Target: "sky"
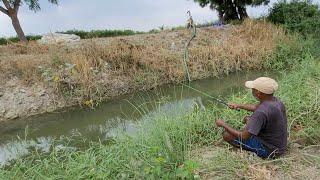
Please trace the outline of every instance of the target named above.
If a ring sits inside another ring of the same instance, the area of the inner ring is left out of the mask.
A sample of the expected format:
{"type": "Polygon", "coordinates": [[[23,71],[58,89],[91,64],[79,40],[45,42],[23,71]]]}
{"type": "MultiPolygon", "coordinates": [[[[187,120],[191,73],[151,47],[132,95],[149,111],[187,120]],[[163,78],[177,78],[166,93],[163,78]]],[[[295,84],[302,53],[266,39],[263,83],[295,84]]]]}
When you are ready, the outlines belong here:
{"type": "MultiPolygon", "coordinates": [[[[59,6],[51,4],[46,0],[40,0],[41,11],[37,12],[30,11],[27,6],[22,5],[18,14],[22,28],[26,34],[45,34],[50,32],[63,31],[74,29],[83,30],[110,29],[130,29],[138,31],[146,31],[163,26],[171,27],[185,24],[188,17],[186,13],[190,9],[194,20],[197,23],[211,22],[218,19],[216,12],[207,7],[202,8],[192,0],[110,0],[81,0],[60,0],[59,6]]],[[[4,37],[15,36],[16,34],[12,26],[11,21],[6,15],[0,12],[0,37],[4,37]]],[[[267,14],[269,8],[275,0],[271,0],[270,6],[248,7],[247,11],[250,17],[256,17],[267,14]]]]}

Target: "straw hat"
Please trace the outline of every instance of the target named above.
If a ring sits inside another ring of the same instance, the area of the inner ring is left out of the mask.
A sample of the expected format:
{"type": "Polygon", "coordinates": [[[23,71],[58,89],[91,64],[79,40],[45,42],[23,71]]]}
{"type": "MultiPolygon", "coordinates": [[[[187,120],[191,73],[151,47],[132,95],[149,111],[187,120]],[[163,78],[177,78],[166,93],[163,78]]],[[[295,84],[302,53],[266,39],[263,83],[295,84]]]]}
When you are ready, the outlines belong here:
{"type": "Polygon", "coordinates": [[[267,77],[260,77],[252,81],[246,81],[245,84],[246,87],[251,89],[255,89],[265,94],[273,94],[278,88],[278,84],[274,79],[267,77]]]}

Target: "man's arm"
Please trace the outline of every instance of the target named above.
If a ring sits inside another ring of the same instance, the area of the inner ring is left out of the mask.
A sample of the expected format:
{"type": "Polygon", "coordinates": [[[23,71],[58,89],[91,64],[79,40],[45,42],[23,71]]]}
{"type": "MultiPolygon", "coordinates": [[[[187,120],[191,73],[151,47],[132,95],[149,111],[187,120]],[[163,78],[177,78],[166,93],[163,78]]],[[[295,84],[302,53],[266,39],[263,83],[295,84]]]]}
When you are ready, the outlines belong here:
{"type": "Polygon", "coordinates": [[[243,109],[248,111],[252,111],[252,112],[256,110],[258,108],[259,104],[240,104],[230,103],[228,104],[229,108],[234,109],[243,109]]]}
{"type": "Polygon", "coordinates": [[[246,139],[250,138],[251,134],[246,130],[246,128],[241,131],[239,131],[233,128],[223,121],[222,120],[218,120],[217,119],[216,124],[218,127],[222,127],[230,134],[235,137],[240,138],[243,140],[248,140],[246,139]]]}

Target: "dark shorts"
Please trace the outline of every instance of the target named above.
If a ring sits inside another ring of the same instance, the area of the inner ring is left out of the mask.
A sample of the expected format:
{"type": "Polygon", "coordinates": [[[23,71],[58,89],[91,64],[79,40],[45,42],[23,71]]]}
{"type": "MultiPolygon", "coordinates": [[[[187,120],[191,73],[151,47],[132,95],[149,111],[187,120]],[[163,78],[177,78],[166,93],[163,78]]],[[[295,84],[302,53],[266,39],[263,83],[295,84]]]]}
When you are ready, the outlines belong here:
{"type": "Polygon", "coordinates": [[[242,141],[239,139],[234,140],[233,143],[234,145],[239,146],[244,149],[248,151],[254,152],[255,153],[260,157],[264,158],[268,158],[270,154],[267,149],[266,149],[262,143],[257,137],[253,136],[250,137],[250,138],[246,140],[242,140],[242,141]]]}

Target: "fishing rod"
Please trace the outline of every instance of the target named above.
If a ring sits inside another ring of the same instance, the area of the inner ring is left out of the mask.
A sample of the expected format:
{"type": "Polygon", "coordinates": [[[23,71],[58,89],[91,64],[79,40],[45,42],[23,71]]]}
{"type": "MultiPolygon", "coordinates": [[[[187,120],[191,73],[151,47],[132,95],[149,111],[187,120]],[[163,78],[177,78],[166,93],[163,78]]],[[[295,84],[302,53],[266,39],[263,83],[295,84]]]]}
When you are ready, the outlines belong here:
{"type": "MultiPolygon", "coordinates": [[[[178,83],[186,87],[199,93],[214,100],[219,103],[228,107],[229,107],[229,104],[225,101],[212,96],[206,93],[192,87],[184,84],[182,83],[178,83]]],[[[240,109],[235,109],[238,111],[240,111],[240,109]]]]}

